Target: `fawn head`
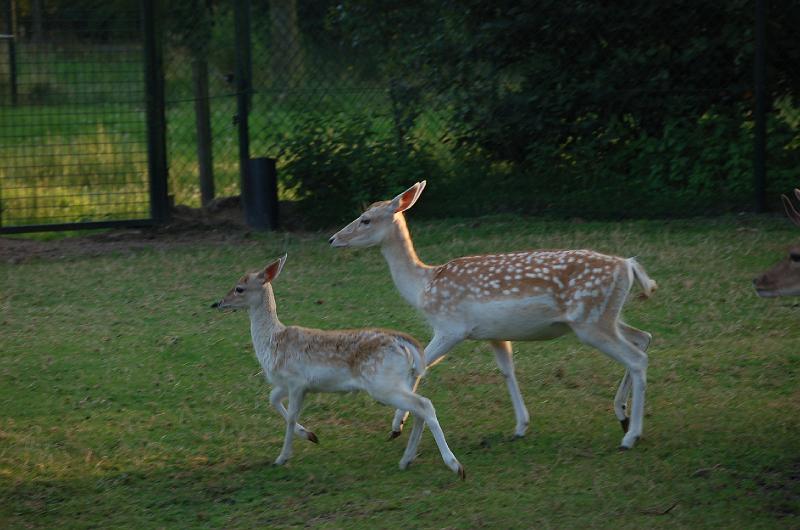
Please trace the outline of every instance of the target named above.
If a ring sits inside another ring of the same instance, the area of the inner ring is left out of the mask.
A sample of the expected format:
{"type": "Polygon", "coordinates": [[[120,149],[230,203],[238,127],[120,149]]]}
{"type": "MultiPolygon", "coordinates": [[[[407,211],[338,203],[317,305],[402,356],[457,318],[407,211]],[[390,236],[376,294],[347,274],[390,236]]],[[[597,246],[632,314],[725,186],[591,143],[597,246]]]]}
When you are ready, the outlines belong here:
{"type": "MultiPolygon", "coordinates": [[[[753,281],[757,294],[762,297],[800,296],[800,246],[794,246],[789,248],[787,257],[757,277],[753,281]]],[[[800,215],[786,195],[781,195],[787,215],[795,225],[800,226],[800,215]]],[[[800,200],[800,189],[794,189],[795,194],[800,200]]]]}
{"type": "Polygon", "coordinates": [[[247,308],[262,303],[265,287],[273,281],[280,273],[288,256],[284,255],[268,265],[262,270],[255,272],[247,273],[239,279],[235,286],[219,301],[213,304],[211,308],[228,309],[236,309],[247,308]]]}
{"type": "Polygon", "coordinates": [[[412,206],[417,201],[426,184],[426,180],[415,184],[408,189],[391,200],[376,202],[357,218],[331,237],[328,242],[334,247],[367,247],[377,245],[382,242],[393,222],[395,215],[400,214],[412,206]]]}

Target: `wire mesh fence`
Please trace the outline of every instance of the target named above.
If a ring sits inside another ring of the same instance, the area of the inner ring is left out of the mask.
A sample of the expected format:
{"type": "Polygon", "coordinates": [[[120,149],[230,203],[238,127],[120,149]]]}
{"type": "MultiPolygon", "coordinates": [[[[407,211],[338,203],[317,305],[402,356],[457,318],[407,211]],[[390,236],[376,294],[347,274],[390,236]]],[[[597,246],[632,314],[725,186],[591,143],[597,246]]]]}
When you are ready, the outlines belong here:
{"type": "MultiPolygon", "coordinates": [[[[416,209],[436,215],[467,215],[504,211],[561,216],[682,216],[748,209],[754,204],[754,11],[746,2],[629,3],[621,8],[583,2],[482,2],[475,0],[404,3],[401,7],[388,0],[180,0],[158,3],[162,39],[169,191],[177,203],[198,206],[216,196],[240,193],[242,97],[246,98],[249,156],[277,159],[281,200],[294,202],[309,223],[323,224],[348,217],[363,204],[403,188],[415,180],[428,179],[426,198],[416,209]]],[[[16,14],[8,25],[16,39],[0,39],[0,196],[3,224],[90,218],[135,218],[147,215],[147,149],[143,111],[144,89],[139,2],[125,0],[0,0],[16,14]]],[[[773,0],[769,12],[767,118],[768,199],[775,204],[780,193],[797,185],[795,169],[800,161],[800,108],[795,100],[800,82],[796,60],[800,46],[792,36],[800,16],[793,2],[773,0]]]]}
{"type": "MultiPolygon", "coordinates": [[[[400,189],[415,180],[428,178],[429,214],[460,215],[506,211],[563,216],[641,217],[699,215],[753,208],[758,185],[754,180],[754,10],[747,3],[631,4],[623,9],[572,2],[410,2],[400,7],[389,1],[250,0],[207,4],[212,30],[191,35],[210,35],[209,63],[220,78],[235,76],[236,53],[226,36],[236,32],[235,9],[246,9],[250,28],[247,55],[250,155],[277,158],[282,198],[299,204],[304,217],[321,224],[350,216],[361,204],[400,189]]],[[[770,203],[794,183],[800,148],[797,68],[784,58],[799,55],[791,37],[798,10],[792,3],[776,1],[770,14],[772,55],[767,127],[770,203]]],[[[236,191],[234,131],[226,120],[236,111],[229,99],[212,139],[227,142],[227,155],[215,146],[213,155],[230,161],[231,172],[214,177],[222,189],[236,191]]],[[[196,188],[180,200],[196,201],[196,188]]]]}
{"type": "Polygon", "coordinates": [[[28,225],[55,225],[79,221],[139,220],[150,217],[147,172],[148,153],[143,109],[145,93],[139,2],[117,2],[113,23],[107,23],[99,16],[86,18],[91,7],[103,9],[99,1],[78,10],[74,5],[48,6],[46,12],[39,1],[39,12],[31,10],[32,3],[15,4],[10,0],[1,0],[3,37],[0,43],[0,225],[4,228],[28,225]]]}
{"type": "Polygon", "coordinates": [[[170,189],[177,203],[198,206],[201,201],[201,183],[209,187],[204,194],[207,200],[216,195],[235,195],[239,189],[239,162],[237,154],[235,63],[235,43],[232,21],[232,6],[229,1],[218,6],[201,0],[183,1],[163,4],[165,23],[164,66],[168,153],[170,169],[170,189]]]}

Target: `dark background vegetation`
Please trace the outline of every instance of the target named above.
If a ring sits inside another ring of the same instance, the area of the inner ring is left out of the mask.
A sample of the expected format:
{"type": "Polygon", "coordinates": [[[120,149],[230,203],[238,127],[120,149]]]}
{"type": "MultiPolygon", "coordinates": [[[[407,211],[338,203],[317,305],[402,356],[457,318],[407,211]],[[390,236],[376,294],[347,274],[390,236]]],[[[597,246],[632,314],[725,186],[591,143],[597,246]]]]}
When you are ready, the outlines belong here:
{"type": "MultiPolygon", "coordinates": [[[[353,215],[366,202],[390,196],[417,180],[428,179],[427,199],[419,207],[422,214],[441,216],[505,212],[600,218],[691,216],[749,209],[753,207],[754,4],[745,0],[648,2],[534,1],[251,0],[253,90],[250,133],[253,155],[277,158],[283,199],[297,201],[303,218],[316,225],[339,222],[353,215]]],[[[217,192],[238,193],[234,87],[230,79],[235,69],[233,1],[177,0],[162,5],[165,37],[171,188],[179,203],[198,203],[192,64],[203,60],[208,66],[217,192]]],[[[798,91],[800,84],[800,4],[789,0],[770,0],[767,7],[768,109],[768,200],[776,207],[778,195],[797,185],[800,150],[798,91]]],[[[130,30],[130,14],[137,4],[128,0],[95,1],[17,0],[18,23],[29,38],[37,26],[43,36],[68,33],[88,44],[98,44],[97,27],[111,35],[130,30]]]]}

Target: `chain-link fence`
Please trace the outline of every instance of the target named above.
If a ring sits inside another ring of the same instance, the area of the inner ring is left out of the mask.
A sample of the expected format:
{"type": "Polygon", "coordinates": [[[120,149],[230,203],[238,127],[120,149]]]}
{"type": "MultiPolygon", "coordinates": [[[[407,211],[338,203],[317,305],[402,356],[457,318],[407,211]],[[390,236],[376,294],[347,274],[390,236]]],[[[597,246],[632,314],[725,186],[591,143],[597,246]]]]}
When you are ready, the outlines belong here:
{"type": "MultiPolygon", "coordinates": [[[[631,4],[620,8],[571,2],[412,2],[398,6],[389,1],[240,0],[197,4],[192,9],[191,49],[203,49],[208,61],[215,180],[218,194],[236,193],[238,182],[236,128],[237,56],[233,35],[248,31],[244,61],[248,99],[249,155],[277,158],[282,199],[296,201],[306,219],[322,223],[349,216],[362,204],[403,188],[415,180],[428,178],[427,199],[418,209],[443,216],[507,211],[562,216],[682,216],[751,209],[758,203],[759,185],[754,178],[754,100],[755,10],[747,3],[631,4]],[[248,28],[236,27],[236,9],[245,9],[248,28]]],[[[800,160],[799,111],[795,100],[798,78],[796,64],[786,58],[797,57],[800,47],[792,37],[799,10],[791,1],[770,3],[768,117],[768,203],[775,205],[780,192],[796,184],[795,168],[800,160]]],[[[171,143],[172,188],[180,202],[199,203],[197,159],[183,141],[187,152],[179,166],[171,143]]],[[[189,140],[193,110],[185,92],[182,134],[189,140]]],[[[167,79],[181,71],[188,88],[190,60],[179,60],[167,79]]],[[[170,110],[170,135],[175,143],[176,113],[170,110]]]]}
{"type": "Polygon", "coordinates": [[[101,2],[51,4],[45,1],[19,2],[0,0],[2,38],[0,45],[0,227],[5,230],[34,225],[56,226],[83,221],[98,223],[149,219],[151,215],[148,176],[148,147],[146,130],[144,58],[140,7],[137,1],[115,2],[113,16],[101,2]]]}
{"type": "MultiPolygon", "coordinates": [[[[321,224],[348,217],[362,205],[427,178],[426,198],[415,210],[440,215],[469,215],[504,211],[561,216],[638,217],[696,215],[753,208],[759,192],[754,176],[754,98],[755,12],[746,2],[630,3],[621,6],[559,1],[486,3],[476,0],[396,3],[388,0],[180,0],[160,3],[169,190],[177,203],[198,206],[215,196],[239,194],[242,155],[277,159],[281,200],[294,202],[304,221],[321,224]]],[[[13,41],[0,41],[0,138],[3,157],[0,186],[4,223],[43,217],[57,220],[78,215],[135,217],[147,208],[141,45],[138,3],[125,0],[14,0],[15,53],[7,53],[13,41]],[[99,205],[118,200],[127,204],[103,211],[99,205]]],[[[797,185],[800,139],[798,6],[787,0],[772,0],[767,13],[767,199],[774,205],[780,193],[797,185]]]]}

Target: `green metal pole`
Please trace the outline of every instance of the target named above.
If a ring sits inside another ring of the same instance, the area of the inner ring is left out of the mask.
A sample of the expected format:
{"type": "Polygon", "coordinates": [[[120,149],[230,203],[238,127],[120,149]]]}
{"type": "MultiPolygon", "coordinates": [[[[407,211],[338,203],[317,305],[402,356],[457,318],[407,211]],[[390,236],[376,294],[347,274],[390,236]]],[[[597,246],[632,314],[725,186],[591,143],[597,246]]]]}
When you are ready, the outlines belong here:
{"type": "Polygon", "coordinates": [[[764,212],[766,208],[766,113],[767,106],[766,81],[766,0],[756,0],[755,11],[755,66],[754,70],[755,100],[754,155],[754,199],[756,212],[764,212]]]}
{"type": "Polygon", "coordinates": [[[250,45],[251,40],[250,33],[250,0],[235,0],[236,65],[237,118],[240,168],[240,187],[243,206],[248,197],[249,187],[249,163],[250,153],[248,117],[249,111],[252,86],[250,76],[251,68],[250,45]]]}
{"type": "Polygon", "coordinates": [[[7,48],[8,54],[10,93],[11,104],[16,107],[18,99],[18,79],[16,55],[16,36],[14,30],[14,5],[13,0],[5,0],[4,4],[5,32],[3,36],[3,40],[7,40],[8,44],[7,48]]]}
{"type": "Polygon", "coordinates": [[[166,128],[161,25],[160,25],[155,0],[141,0],[143,22],[145,65],[147,138],[148,152],[148,164],[150,188],[150,207],[152,220],[158,223],[165,223],[169,218],[169,204],[167,179],[168,173],[166,155],[166,128]]]}

